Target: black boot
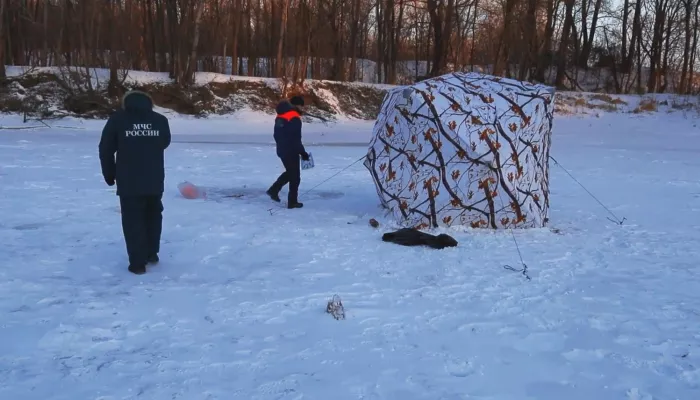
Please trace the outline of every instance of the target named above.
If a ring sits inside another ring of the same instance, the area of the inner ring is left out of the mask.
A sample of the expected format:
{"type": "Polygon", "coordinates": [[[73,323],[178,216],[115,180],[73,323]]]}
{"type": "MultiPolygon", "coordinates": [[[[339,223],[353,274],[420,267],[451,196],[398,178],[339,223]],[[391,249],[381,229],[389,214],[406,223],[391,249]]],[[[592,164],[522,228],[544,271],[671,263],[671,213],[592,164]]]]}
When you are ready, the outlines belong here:
{"type": "Polygon", "coordinates": [[[146,266],[141,264],[140,265],[136,265],[130,264],[128,268],[129,272],[130,272],[137,275],[145,274],[146,272],[146,266]]]}
{"type": "Polygon", "coordinates": [[[297,202],[293,202],[295,203],[289,203],[288,205],[288,209],[302,208],[304,206],[303,203],[297,202]]]}
{"type": "Polygon", "coordinates": [[[266,193],[273,201],[277,202],[281,202],[281,200],[277,192],[276,192],[271,188],[267,190],[266,193]]]}
{"type": "Polygon", "coordinates": [[[157,254],[152,254],[154,255],[149,256],[147,260],[148,263],[151,264],[156,264],[159,262],[159,258],[157,254]]]}

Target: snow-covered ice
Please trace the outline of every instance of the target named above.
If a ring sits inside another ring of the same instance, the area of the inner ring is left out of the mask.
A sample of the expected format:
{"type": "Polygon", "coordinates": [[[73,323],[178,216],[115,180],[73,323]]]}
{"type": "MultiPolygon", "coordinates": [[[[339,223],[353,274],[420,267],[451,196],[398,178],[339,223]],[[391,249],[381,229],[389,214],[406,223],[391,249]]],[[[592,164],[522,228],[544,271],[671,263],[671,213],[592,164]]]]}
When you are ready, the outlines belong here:
{"type": "Polygon", "coordinates": [[[554,163],[551,167],[551,229],[515,231],[532,280],[502,267],[520,265],[510,232],[462,229],[446,230],[461,243],[454,249],[405,248],[381,242],[380,237],[391,226],[369,227],[370,217],[386,223],[371,178],[361,163],[339,172],[365,154],[371,128],[349,124],[309,129],[316,167],[303,173],[301,193],[305,209],[283,210],[261,194],[282,170],[269,143],[269,124],[247,127],[202,144],[201,137],[214,129],[204,120],[173,124],[174,142],[166,153],[167,170],[161,263],[140,277],[127,273],[117,197],[102,181],[97,156],[99,129],[0,131],[0,382],[0,399],[395,399],[399,400],[476,399],[506,400],[697,399],[700,388],[700,134],[691,117],[659,113],[648,116],[609,113],[599,118],[556,118],[551,154],[617,215],[628,219],[620,226],[607,220],[608,214],[554,163]],[[182,199],[177,184],[185,180],[242,198],[182,199]],[[336,320],[325,312],[326,304],[337,293],[345,306],[346,320],[336,320]],[[303,193],[336,173],[340,174],[310,193],[303,193]],[[356,146],[322,146],[324,140],[356,146]]]}

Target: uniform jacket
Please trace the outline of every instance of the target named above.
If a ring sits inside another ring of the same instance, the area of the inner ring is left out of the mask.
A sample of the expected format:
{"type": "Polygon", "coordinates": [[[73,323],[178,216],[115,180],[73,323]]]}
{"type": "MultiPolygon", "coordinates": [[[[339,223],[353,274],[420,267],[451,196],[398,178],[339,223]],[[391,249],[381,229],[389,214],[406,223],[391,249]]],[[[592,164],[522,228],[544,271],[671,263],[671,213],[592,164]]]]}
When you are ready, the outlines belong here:
{"type": "Polygon", "coordinates": [[[116,179],[117,195],[126,196],[158,195],[163,193],[165,173],[164,168],[164,150],[171,144],[171,134],[168,120],[165,116],[153,111],[153,101],[148,94],[138,91],[131,91],[126,93],[122,99],[122,108],[110,116],[103,129],[99,146],[99,155],[102,173],[105,179],[116,179]]]}
{"type": "Polygon", "coordinates": [[[275,120],[274,133],[274,137],[276,144],[276,150],[278,157],[285,159],[297,158],[301,155],[307,153],[302,143],[302,124],[300,112],[288,101],[285,100],[279,103],[276,108],[277,116],[275,120]]]}

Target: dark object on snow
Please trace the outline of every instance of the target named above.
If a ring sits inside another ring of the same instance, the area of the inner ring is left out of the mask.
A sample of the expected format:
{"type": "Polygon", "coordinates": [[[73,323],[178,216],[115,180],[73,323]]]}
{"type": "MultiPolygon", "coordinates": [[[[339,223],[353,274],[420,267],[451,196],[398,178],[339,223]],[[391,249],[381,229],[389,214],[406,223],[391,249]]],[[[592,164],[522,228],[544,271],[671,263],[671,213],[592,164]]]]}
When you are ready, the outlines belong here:
{"type": "Polygon", "coordinates": [[[454,247],[458,245],[458,242],[450,236],[446,234],[440,234],[436,236],[431,234],[425,233],[413,228],[404,228],[394,232],[386,233],[381,237],[383,241],[397,244],[405,246],[417,246],[424,245],[436,249],[442,249],[448,247],[454,247]]]}
{"type": "Polygon", "coordinates": [[[130,91],[125,94],[122,100],[122,108],[110,116],[103,129],[99,146],[99,155],[103,177],[108,186],[117,185],[117,194],[120,198],[123,233],[129,258],[129,271],[136,274],[146,273],[146,263],[157,261],[162,228],[162,195],[164,191],[164,152],[171,142],[171,134],[167,118],[153,110],[153,101],[148,94],[138,91],[130,91]]]}
{"type": "Polygon", "coordinates": [[[326,312],[330,314],[337,320],[345,319],[345,314],[344,307],[340,298],[338,295],[334,295],[332,299],[328,301],[326,312]]]}
{"type": "Polygon", "coordinates": [[[369,220],[369,224],[374,228],[378,228],[379,226],[379,222],[375,219],[373,218],[369,220]]]}
{"type": "Polygon", "coordinates": [[[294,104],[290,101],[285,100],[279,103],[276,109],[277,115],[274,128],[274,137],[276,144],[276,153],[281,160],[285,170],[278,178],[268,190],[267,193],[273,200],[279,202],[279,191],[287,184],[289,184],[288,203],[288,208],[300,208],[304,205],[298,202],[298,190],[301,178],[300,156],[302,160],[308,160],[309,156],[302,143],[302,139],[301,132],[302,128],[301,113],[299,106],[303,105],[303,98],[297,99],[298,96],[293,98],[294,104]]]}

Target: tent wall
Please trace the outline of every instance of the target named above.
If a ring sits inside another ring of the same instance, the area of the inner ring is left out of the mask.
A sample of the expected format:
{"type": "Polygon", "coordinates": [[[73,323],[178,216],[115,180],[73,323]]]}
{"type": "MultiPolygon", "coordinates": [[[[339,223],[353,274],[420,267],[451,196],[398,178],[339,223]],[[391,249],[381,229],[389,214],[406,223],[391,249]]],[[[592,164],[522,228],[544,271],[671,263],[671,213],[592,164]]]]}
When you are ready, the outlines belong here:
{"type": "Polygon", "coordinates": [[[521,228],[542,227],[547,223],[549,207],[549,152],[553,122],[554,88],[475,73],[454,73],[391,91],[386,97],[377,121],[365,164],[371,174],[381,201],[392,213],[400,225],[420,228],[459,225],[465,225],[477,228],[521,228]]]}

